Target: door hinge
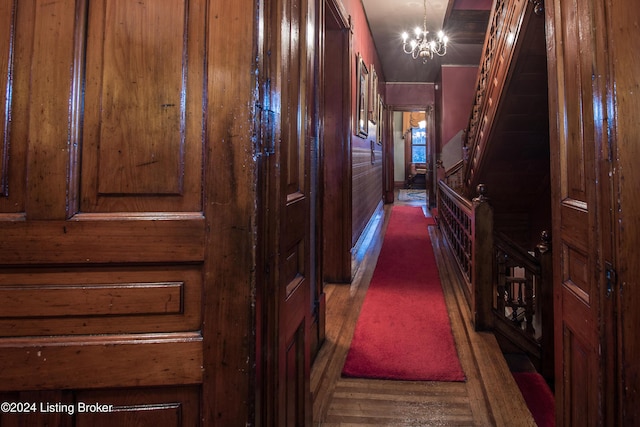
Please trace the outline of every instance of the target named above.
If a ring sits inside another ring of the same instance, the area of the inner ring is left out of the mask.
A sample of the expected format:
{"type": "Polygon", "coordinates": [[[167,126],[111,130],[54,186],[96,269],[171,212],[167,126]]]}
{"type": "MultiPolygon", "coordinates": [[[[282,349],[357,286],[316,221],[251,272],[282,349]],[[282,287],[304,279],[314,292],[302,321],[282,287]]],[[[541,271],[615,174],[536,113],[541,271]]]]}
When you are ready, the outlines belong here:
{"type": "Polygon", "coordinates": [[[614,291],[617,281],[617,274],[610,261],[606,261],[605,264],[606,291],[606,297],[609,298],[611,297],[614,291]]]}
{"type": "Polygon", "coordinates": [[[258,105],[260,117],[260,122],[259,129],[260,127],[258,146],[258,152],[262,155],[268,156],[274,154],[275,150],[275,112],[258,105]]]}

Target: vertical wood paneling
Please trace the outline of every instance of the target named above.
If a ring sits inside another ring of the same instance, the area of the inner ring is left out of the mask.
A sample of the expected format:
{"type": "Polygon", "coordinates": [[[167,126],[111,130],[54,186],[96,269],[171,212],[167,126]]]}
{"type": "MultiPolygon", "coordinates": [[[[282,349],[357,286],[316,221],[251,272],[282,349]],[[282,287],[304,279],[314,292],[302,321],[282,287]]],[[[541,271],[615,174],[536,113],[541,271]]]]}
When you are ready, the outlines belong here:
{"type": "MultiPolygon", "coordinates": [[[[640,338],[638,330],[640,323],[640,289],[637,284],[640,273],[639,252],[640,244],[640,204],[638,196],[640,185],[640,169],[637,164],[640,157],[640,123],[637,117],[640,110],[640,99],[638,92],[640,65],[640,39],[637,34],[640,17],[640,3],[632,3],[622,0],[607,1],[607,36],[606,41],[612,56],[610,60],[613,75],[611,81],[615,83],[615,103],[609,101],[607,115],[615,118],[615,136],[608,155],[615,161],[608,172],[614,176],[613,194],[617,203],[611,227],[614,233],[615,256],[611,261],[618,274],[614,299],[617,305],[617,334],[619,352],[615,368],[618,380],[617,389],[622,403],[617,409],[618,425],[640,425],[640,338]]],[[[613,129],[609,124],[608,131],[613,129]]]]}
{"type": "Polygon", "coordinates": [[[352,150],[352,247],[356,243],[366,226],[376,208],[382,199],[382,152],[380,147],[371,142],[374,146],[373,148],[353,147],[352,150]]]}
{"type": "MultiPolygon", "coordinates": [[[[257,3],[251,0],[190,1],[190,10],[198,6],[195,16],[207,18],[206,45],[207,70],[205,87],[207,100],[204,113],[207,121],[204,172],[206,179],[203,208],[207,222],[207,234],[206,249],[203,323],[206,327],[204,335],[204,375],[202,417],[204,425],[251,425],[254,421],[250,414],[255,394],[254,371],[257,310],[255,303],[256,279],[265,275],[256,273],[257,240],[256,221],[256,159],[254,133],[257,96],[256,77],[257,3]]],[[[191,113],[190,123],[203,113],[200,109],[191,113]]],[[[193,167],[188,159],[186,173],[193,167]]]]}

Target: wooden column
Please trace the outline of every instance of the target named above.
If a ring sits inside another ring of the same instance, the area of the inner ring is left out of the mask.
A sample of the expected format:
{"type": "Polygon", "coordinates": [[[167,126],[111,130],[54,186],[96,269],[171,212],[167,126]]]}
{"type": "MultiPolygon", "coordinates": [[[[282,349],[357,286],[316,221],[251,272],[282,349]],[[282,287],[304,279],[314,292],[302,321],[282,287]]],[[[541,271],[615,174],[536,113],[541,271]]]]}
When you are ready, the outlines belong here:
{"type": "Polygon", "coordinates": [[[493,210],[488,201],[485,184],[481,184],[477,186],[478,196],[472,200],[473,211],[472,246],[472,290],[471,301],[472,319],[476,330],[483,330],[492,328],[492,317],[491,312],[492,308],[493,288],[493,210]]]}
{"type": "Polygon", "coordinates": [[[553,262],[551,246],[551,236],[550,232],[545,230],[541,234],[541,241],[536,247],[536,255],[540,264],[540,276],[541,278],[538,290],[538,303],[540,306],[540,313],[542,325],[541,350],[541,373],[549,382],[553,383],[554,373],[554,338],[553,333],[554,329],[553,300],[553,262]]]}

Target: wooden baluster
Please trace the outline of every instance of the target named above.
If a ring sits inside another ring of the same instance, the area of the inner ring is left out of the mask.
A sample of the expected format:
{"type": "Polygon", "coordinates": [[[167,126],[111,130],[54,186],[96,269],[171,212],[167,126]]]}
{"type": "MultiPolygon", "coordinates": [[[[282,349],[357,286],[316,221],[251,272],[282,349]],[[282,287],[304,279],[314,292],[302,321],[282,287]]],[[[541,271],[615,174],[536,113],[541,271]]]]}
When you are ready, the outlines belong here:
{"type": "Polygon", "coordinates": [[[505,299],[507,291],[506,284],[506,268],[506,260],[507,256],[502,251],[498,250],[496,255],[497,261],[497,281],[496,304],[496,308],[498,313],[503,317],[505,316],[505,299]]]}
{"type": "Polygon", "coordinates": [[[523,283],[524,287],[524,296],[525,318],[525,332],[531,336],[535,338],[535,329],[533,325],[534,309],[534,274],[530,271],[526,271],[526,281],[523,283]]]}

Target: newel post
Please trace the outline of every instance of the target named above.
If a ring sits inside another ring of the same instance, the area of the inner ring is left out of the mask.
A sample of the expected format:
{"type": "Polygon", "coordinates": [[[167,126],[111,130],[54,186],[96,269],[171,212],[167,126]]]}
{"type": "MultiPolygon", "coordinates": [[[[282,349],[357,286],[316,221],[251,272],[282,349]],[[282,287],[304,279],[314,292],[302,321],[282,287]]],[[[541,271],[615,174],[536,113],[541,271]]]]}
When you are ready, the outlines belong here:
{"type": "Polygon", "coordinates": [[[536,255],[540,264],[540,274],[541,278],[539,286],[537,290],[539,296],[537,302],[540,306],[540,313],[542,326],[541,349],[541,373],[548,381],[552,381],[554,377],[554,319],[553,296],[553,265],[551,240],[551,236],[550,232],[545,230],[541,234],[541,241],[536,247],[536,255]]]}
{"type": "Polygon", "coordinates": [[[480,183],[477,188],[478,196],[472,200],[473,214],[472,239],[472,297],[471,306],[473,323],[476,330],[490,329],[493,325],[492,306],[494,288],[493,283],[493,210],[488,201],[486,186],[480,183]]]}

